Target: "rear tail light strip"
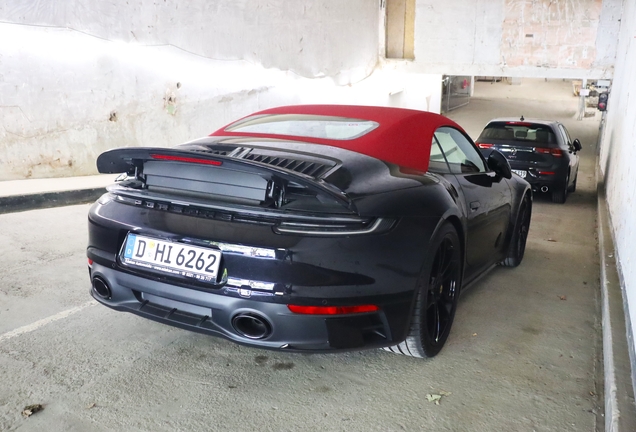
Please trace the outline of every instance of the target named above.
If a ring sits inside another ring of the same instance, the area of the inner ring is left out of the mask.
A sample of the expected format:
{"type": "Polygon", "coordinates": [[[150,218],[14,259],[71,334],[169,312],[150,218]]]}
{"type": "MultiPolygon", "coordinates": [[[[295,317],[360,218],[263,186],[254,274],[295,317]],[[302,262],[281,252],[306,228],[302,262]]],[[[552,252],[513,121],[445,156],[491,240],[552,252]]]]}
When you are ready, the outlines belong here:
{"type": "Polygon", "coordinates": [[[115,200],[122,203],[150,209],[209,219],[221,220],[227,222],[237,222],[271,226],[274,232],[278,234],[300,234],[314,236],[342,236],[372,234],[378,234],[390,230],[395,223],[395,219],[378,218],[372,222],[368,220],[330,220],[327,224],[320,221],[296,222],[289,221],[279,222],[276,216],[267,217],[256,215],[248,215],[236,214],[232,212],[186,204],[178,204],[163,201],[146,199],[141,196],[136,198],[120,195],[113,195],[115,200]]]}
{"type": "Polygon", "coordinates": [[[281,234],[298,234],[320,236],[342,236],[359,235],[383,232],[388,230],[393,226],[394,220],[389,219],[377,218],[372,224],[363,226],[358,228],[350,225],[309,224],[303,223],[283,222],[274,228],[275,232],[281,234]]]}

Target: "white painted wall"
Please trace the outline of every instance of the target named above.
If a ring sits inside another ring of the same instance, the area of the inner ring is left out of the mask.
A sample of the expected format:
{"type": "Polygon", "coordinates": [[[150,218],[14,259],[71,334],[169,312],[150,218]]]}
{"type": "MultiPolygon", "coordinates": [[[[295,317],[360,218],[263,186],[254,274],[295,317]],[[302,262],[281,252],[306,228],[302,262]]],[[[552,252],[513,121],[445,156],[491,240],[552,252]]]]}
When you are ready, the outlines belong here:
{"type": "Polygon", "coordinates": [[[532,0],[448,0],[441,2],[434,0],[417,0],[415,31],[415,61],[408,70],[456,75],[575,78],[611,78],[616,51],[617,37],[620,21],[622,0],[532,0]]]}
{"type": "Polygon", "coordinates": [[[636,124],[636,49],[636,1],[625,0],[619,37],[616,71],[609,98],[606,119],[601,141],[600,166],[606,183],[607,199],[614,235],[615,245],[631,321],[631,333],[636,336],[636,166],[635,162],[636,124]]]}
{"type": "Polygon", "coordinates": [[[115,0],[107,3],[78,0],[55,2],[28,0],[7,0],[0,4],[0,180],[95,174],[94,160],[100,152],[118,146],[169,146],[205,135],[225,124],[259,109],[294,103],[349,103],[399,106],[439,111],[440,75],[404,74],[398,67],[378,65],[379,3],[366,0],[324,0],[320,2],[289,0],[249,1],[221,0],[188,3],[145,0],[115,0]]]}
{"type": "Polygon", "coordinates": [[[365,0],[290,0],[214,0],[204,1],[152,0],[116,0],[106,1],[84,0],[4,0],[0,5],[0,22],[66,28],[102,39],[145,45],[172,45],[184,51],[211,59],[224,60],[244,60],[265,67],[291,71],[306,77],[330,76],[343,85],[360,80],[370,73],[377,61],[377,16],[379,8],[377,2],[365,0]]]}
{"type": "Polygon", "coordinates": [[[0,180],[94,174],[94,160],[101,151],[117,146],[144,145],[167,146],[201,136],[238,117],[270,106],[298,103],[353,103],[400,106],[439,111],[440,74],[532,76],[611,76],[621,0],[538,1],[510,0],[451,0],[441,3],[431,0],[416,0],[415,62],[377,61],[383,45],[380,2],[368,0],[220,0],[181,2],[174,0],[112,0],[106,3],[89,0],[5,0],[0,3],[0,180]],[[509,66],[503,56],[513,47],[556,61],[554,68],[533,64],[509,66]],[[550,40],[556,24],[564,25],[566,51],[563,57],[550,40]],[[538,35],[531,43],[509,32],[517,26],[538,35]],[[563,68],[561,56],[574,66],[563,68]]]}

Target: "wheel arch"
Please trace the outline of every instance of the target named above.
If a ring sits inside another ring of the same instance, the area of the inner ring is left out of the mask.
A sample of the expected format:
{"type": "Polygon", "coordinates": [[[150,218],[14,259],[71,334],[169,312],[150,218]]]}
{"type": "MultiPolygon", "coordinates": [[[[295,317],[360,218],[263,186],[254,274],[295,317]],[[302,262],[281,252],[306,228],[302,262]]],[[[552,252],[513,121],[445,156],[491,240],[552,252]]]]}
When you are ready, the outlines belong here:
{"type": "Polygon", "coordinates": [[[514,212],[511,212],[511,218],[507,232],[506,236],[505,251],[509,247],[513,234],[522,204],[526,200],[528,201],[530,216],[532,215],[533,197],[532,189],[529,187],[527,187],[520,196],[519,200],[515,202],[515,208],[514,212]]]}
{"type": "Polygon", "coordinates": [[[466,240],[465,231],[463,226],[458,216],[454,215],[450,215],[443,221],[448,221],[455,229],[457,231],[460,242],[461,251],[460,251],[462,258],[462,276],[465,266],[465,261],[466,257],[465,253],[466,247],[466,240]]]}
{"type": "MultiPolygon", "coordinates": [[[[446,222],[450,223],[452,227],[456,230],[460,242],[461,270],[461,278],[463,284],[464,272],[466,265],[466,230],[462,222],[461,218],[456,214],[452,213],[448,213],[441,217],[432,233],[430,238],[433,239],[437,234],[441,228],[446,222]]],[[[461,290],[461,283],[460,285],[460,292],[461,290]]]]}
{"type": "MultiPolygon", "coordinates": [[[[434,348],[434,352],[427,352],[425,347],[423,353],[417,349],[413,350],[413,341],[408,339],[413,337],[414,326],[419,328],[422,322],[419,311],[417,315],[413,312],[422,310],[421,301],[417,295],[421,293],[417,285],[414,290],[414,294],[409,313],[408,324],[406,328],[406,333],[397,337],[400,342],[393,346],[386,347],[385,350],[415,357],[430,357],[436,355],[443,346],[453,320],[457,303],[456,299],[454,301],[453,311],[448,326],[448,330],[444,330],[445,335],[441,344],[438,348],[434,348]]],[[[460,296],[465,261],[465,257],[462,256],[464,252],[464,230],[461,223],[461,219],[456,215],[451,214],[439,218],[432,232],[427,248],[429,249],[438,241],[432,242],[439,236],[444,236],[453,231],[460,246],[459,253],[462,258],[459,263],[459,285],[455,294],[456,297],[460,296]]],[[[422,266],[420,273],[424,272],[426,268],[425,266],[430,264],[431,268],[435,261],[431,261],[436,255],[436,249],[433,249],[434,254],[427,254],[422,266]]],[[[442,242],[444,237],[439,237],[442,242]]],[[[441,247],[441,241],[437,247],[441,247]]]]}
{"type": "MultiPolygon", "coordinates": [[[[430,243],[435,237],[441,229],[444,224],[448,222],[456,231],[458,235],[461,249],[460,252],[462,259],[461,268],[462,279],[463,281],[463,272],[465,268],[465,256],[466,242],[465,231],[460,218],[457,214],[449,213],[451,214],[446,214],[439,218],[439,219],[432,230],[426,246],[428,248],[430,243]]],[[[414,305],[417,289],[413,289],[413,299],[412,306],[414,305]]],[[[419,272],[421,272],[425,264],[426,256],[425,256],[420,268],[419,272]]]]}

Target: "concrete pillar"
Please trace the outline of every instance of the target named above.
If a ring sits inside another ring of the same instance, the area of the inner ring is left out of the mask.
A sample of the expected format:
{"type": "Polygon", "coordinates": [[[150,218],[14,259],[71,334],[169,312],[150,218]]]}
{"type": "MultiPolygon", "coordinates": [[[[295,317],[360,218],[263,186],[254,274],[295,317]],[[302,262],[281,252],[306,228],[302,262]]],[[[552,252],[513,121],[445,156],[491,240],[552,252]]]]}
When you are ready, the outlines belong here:
{"type": "Polygon", "coordinates": [[[582,81],[580,92],[579,105],[577,120],[582,120],[584,117],[586,107],[587,85],[587,80],[585,77],[582,81]]]}

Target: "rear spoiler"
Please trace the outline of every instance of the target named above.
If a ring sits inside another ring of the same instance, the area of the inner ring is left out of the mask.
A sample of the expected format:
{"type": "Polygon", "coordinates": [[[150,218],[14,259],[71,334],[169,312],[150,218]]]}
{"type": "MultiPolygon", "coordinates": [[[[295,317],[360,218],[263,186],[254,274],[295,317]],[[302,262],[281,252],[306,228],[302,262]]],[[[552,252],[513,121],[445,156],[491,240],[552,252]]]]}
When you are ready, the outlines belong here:
{"type": "MultiPolygon", "coordinates": [[[[216,184],[223,184],[229,187],[237,187],[231,183],[241,173],[249,174],[255,180],[258,176],[268,182],[279,184],[286,182],[297,183],[318,194],[330,197],[351,211],[357,213],[355,205],[344,192],[322,179],[315,178],[279,167],[244,159],[239,159],[229,156],[210,154],[204,151],[200,151],[181,149],[146,147],[125,147],[109,150],[99,155],[96,162],[99,173],[106,174],[126,173],[139,179],[144,176],[145,166],[150,161],[155,166],[162,162],[172,163],[174,167],[184,166],[182,164],[191,164],[199,171],[206,169],[206,180],[211,174],[219,180],[212,180],[216,184]],[[214,175],[217,169],[219,174],[214,175]]],[[[245,184],[245,179],[241,179],[241,186],[252,187],[245,184]]],[[[179,179],[180,173],[172,178],[179,179]]],[[[195,179],[195,184],[200,183],[199,179],[195,179]]],[[[174,169],[170,175],[175,174],[174,169]]],[[[247,183],[253,183],[247,179],[247,183]]]]}

